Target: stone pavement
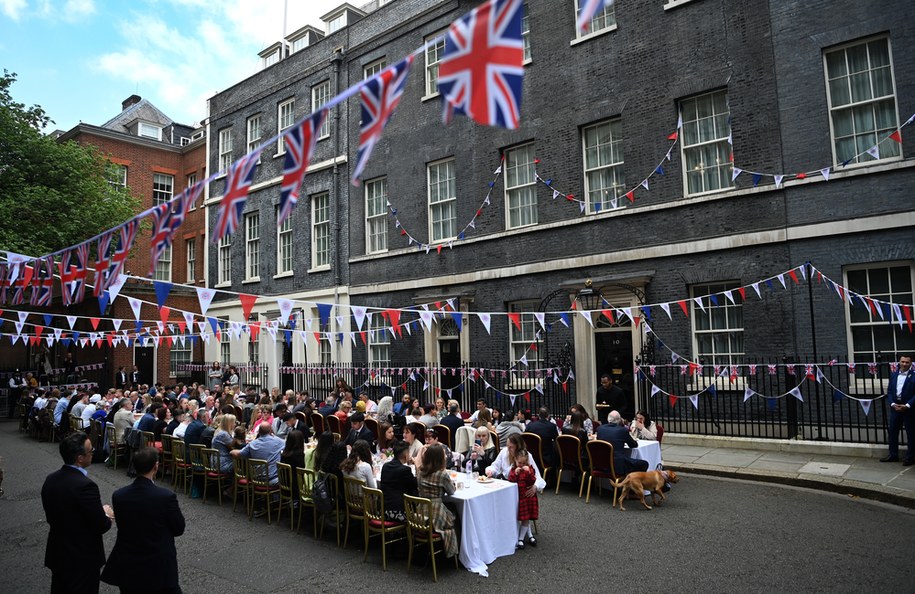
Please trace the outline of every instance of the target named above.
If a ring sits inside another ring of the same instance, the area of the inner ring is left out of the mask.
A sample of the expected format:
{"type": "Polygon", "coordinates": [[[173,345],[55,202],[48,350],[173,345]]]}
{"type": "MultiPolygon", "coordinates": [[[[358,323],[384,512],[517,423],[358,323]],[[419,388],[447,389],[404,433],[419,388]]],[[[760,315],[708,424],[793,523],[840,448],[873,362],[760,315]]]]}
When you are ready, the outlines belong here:
{"type": "MultiPolygon", "coordinates": [[[[881,501],[915,509],[915,465],[906,467],[899,462],[881,463],[878,459],[887,455],[886,446],[786,440],[772,440],[664,433],[662,455],[665,467],[681,472],[738,478],[757,481],[777,483],[822,490],[881,501]]],[[[901,457],[906,453],[903,445],[901,457]]]]}

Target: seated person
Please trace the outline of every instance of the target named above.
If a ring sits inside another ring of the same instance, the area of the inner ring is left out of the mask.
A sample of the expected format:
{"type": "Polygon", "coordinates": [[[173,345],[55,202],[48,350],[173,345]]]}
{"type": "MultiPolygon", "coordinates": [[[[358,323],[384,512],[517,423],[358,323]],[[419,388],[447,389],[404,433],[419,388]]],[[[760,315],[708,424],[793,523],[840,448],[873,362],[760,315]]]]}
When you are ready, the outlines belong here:
{"type": "Polygon", "coordinates": [[[630,429],[630,435],[637,440],[641,439],[646,440],[657,441],[658,437],[657,426],[651,419],[646,410],[639,410],[636,414],[634,419],[631,424],[630,429]]]}
{"type": "Polygon", "coordinates": [[[622,424],[622,420],[618,411],[611,411],[608,415],[608,422],[598,427],[597,439],[611,443],[614,448],[614,468],[617,474],[621,476],[636,471],[648,471],[648,462],[644,460],[634,459],[625,454],[625,446],[632,448],[638,448],[638,443],[631,436],[626,427],[622,424]]]}
{"type": "Polygon", "coordinates": [[[525,429],[523,424],[522,424],[515,419],[515,412],[510,409],[502,414],[502,420],[496,427],[496,432],[499,438],[499,443],[506,443],[507,438],[511,435],[523,433],[525,429]]]}
{"type": "Polygon", "coordinates": [[[474,444],[469,451],[465,453],[464,458],[472,462],[472,472],[477,472],[482,476],[486,475],[486,470],[494,461],[498,453],[494,446],[489,430],[484,427],[476,428],[474,444]]]}
{"type": "Polygon", "coordinates": [[[454,465],[454,458],[450,449],[446,444],[442,444],[439,442],[438,435],[434,430],[428,429],[425,433],[425,444],[427,447],[435,444],[440,444],[445,453],[446,461],[446,469],[451,469],[454,465]]]}
{"type": "Polygon", "coordinates": [[[356,478],[364,481],[366,486],[370,488],[377,488],[377,484],[373,471],[371,450],[368,442],[361,440],[357,440],[353,445],[349,456],[341,463],[340,468],[344,477],[356,478]]]}
{"type": "Polygon", "coordinates": [[[409,447],[406,442],[399,440],[392,443],[393,455],[392,459],[383,466],[381,471],[380,486],[384,496],[385,515],[389,521],[406,522],[404,510],[403,495],[417,496],[417,480],[408,465],[409,459],[409,447]]]}

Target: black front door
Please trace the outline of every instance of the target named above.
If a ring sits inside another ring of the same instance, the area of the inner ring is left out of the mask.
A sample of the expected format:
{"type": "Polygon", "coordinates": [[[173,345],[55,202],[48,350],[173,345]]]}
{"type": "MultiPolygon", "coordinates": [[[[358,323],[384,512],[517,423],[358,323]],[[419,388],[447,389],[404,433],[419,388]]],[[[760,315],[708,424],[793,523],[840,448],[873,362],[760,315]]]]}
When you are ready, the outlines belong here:
{"type": "Polygon", "coordinates": [[[599,385],[599,378],[605,373],[609,374],[615,383],[619,383],[624,374],[632,373],[633,365],[632,336],[630,331],[627,327],[624,331],[595,332],[595,350],[596,358],[595,365],[596,377],[599,385]]]}
{"type": "Polygon", "coordinates": [[[140,373],[140,383],[145,383],[151,385],[155,383],[156,379],[154,376],[155,352],[155,347],[149,346],[139,346],[134,348],[134,364],[137,366],[140,373]]]}
{"type": "Polygon", "coordinates": [[[461,378],[458,370],[461,364],[460,340],[449,339],[447,340],[439,340],[439,359],[441,368],[454,369],[456,370],[454,374],[450,374],[443,371],[441,374],[441,389],[446,390],[451,389],[461,384],[461,378]]]}

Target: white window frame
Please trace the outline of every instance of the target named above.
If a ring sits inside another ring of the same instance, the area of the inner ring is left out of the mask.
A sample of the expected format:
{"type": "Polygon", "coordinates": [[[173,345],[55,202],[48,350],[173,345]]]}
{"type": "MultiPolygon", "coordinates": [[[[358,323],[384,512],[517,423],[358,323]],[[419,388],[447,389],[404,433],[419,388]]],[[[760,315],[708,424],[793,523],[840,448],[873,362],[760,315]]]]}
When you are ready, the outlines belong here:
{"type": "Polygon", "coordinates": [[[333,18],[332,18],[326,22],[327,31],[327,35],[330,35],[346,27],[347,26],[346,19],[347,15],[345,11],[333,18]]]}
{"type": "Polygon", "coordinates": [[[109,161],[106,173],[106,180],[111,187],[116,188],[123,188],[127,187],[128,169],[126,165],[110,162],[109,161]]]}
{"type": "Polygon", "coordinates": [[[174,176],[162,173],[153,172],[153,205],[156,206],[169,202],[174,197],[174,176]]]}
{"type": "Polygon", "coordinates": [[[312,270],[322,270],[330,268],[331,245],[330,228],[330,193],[326,191],[311,195],[312,245],[312,270]],[[326,243],[326,247],[319,246],[322,241],[326,243]]]}
{"type": "Polygon", "coordinates": [[[290,98],[279,103],[277,107],[277,126],[279,137],[277,141],[277,156],[285,155],[285,141],[282,132],[293,125],[295,121],[295,98],[290,98]]]}
{"type": "Polygon", "coordinates": [[[169,282],[172,280],[172,261],[173,245],[169,244],[163,251],[156,264],[154,275],[154,280],[169,282]]]}
{"type": "Polygon", "coordinates": [[[534,174],[534,166],[535,156],[533,143],[528,143],[505,150],[504,178],[505,206],[505,229],[514,229],[538,225],[539,218],[536,182],[534,174]],[[510,179],[514,170],[526,167],[530,169],[530,180],[520,183],[512,183],[510,179]],[[529,152],[529,160],[517,164],[513,163],[513,158],[517,155],[521,155],[522,151],[529,152]],[[523,223],[520,214],[527,209],[531,220],[523,223]],[[527,194],[532,200],[526,204],[519,203],[517,199],[527,194]],[[512,215],[515,211],[519,212],[519,220],[517,224],[512,224],[512,215]]]}
{"type": "Polygon", "coordinates": [[[223,176],[228,172],[228,169],[232,163],[232,129],[230,127],[219,130],[218,137],[218,167],[223,176]]]}
{"type": "Polygon", "coordinates": [[[729,103],[727,90],[717,90],[687,97],[679,102],[683,124],[679,133],[683,174],[683,196],[697,196],[726,191],[734,189],[732,153],[733,149],[729,141],[731,134],[729,103]],[[708,166],[701,158],[693,165],[694,155],[700,155],[705,150],[715,150],[715,165],[708,166]],[[700,139],[701,122],[710,120],[714,131],[712,139],[700,139]],[[707,169],[716,169],[717,181],[722,183],[719,187],[710,188],[704,177],[707,169]],[[711,115],[700,117],[698,110],[699,101],[709,99],[712,103],[711,115]],[[722,94],[727,111],[721,112],[715,110],[715,97],[722,94]],[[690,192],[690,179],[701,179],[701,188],[690,192]],[[695,134],[690,133],[695,126],[695,134]],[[694,177],[698,171],[699,177],[694,177]]]}
{"type": "Polygon", "coordinates": [[[292,41],[291,46],[291,53],[295,53],[300,51],[306,48],[310,45],[309,42],[310,34],[306,34],[292,41]]]}
{"type": "MultiPolygon", "coordinates": [[[[231,346],[232,348],[230,333],[228,326],[221,329],[220,344],[220,359],[223,366],[229,365],[231,363],[232,351],[231,346]]],[[[225,318],[220,318],[220,321],[227,322],[225,318]]]]}
{"type": "Polygon", "coordinates": [[[387,177],[382,177],[363,182],[365,193],[365,210],[366,254],[373,254],[384,253],[388,251],[387,236],[387,177]]]}
{"type": "Polygon", "coordinates": [[[737,291],[741,284],[736,281],[719,281],[697,284],[690,287],[690,303],[692,310],[690,316],[692,347],[695,361],[702,359],[705,365],[739,365],[745,354],[745,327],[743,317],[743,303],[737,291]],[[715,352],[714,345],[710,352],[700,348],[699,337],[703,335],[711,336],[714,344],[714,335],[726,335],[728,339],[728,351],[715,352]],[[725,327],[713,327],[715,318],[713,312],[724,311],[725,327]],[[739,335],[744,351],[733,349],[732,337],[739,335]],[[735,302],[731,303],[722,292],[731,289],[735,302]],[[700,329],[698,327],[700,319],[708,320],[708,327],[700,329]],[[714,293],[719,305],[714,305],[709,298],[704,296],[714,293]],[[694,300],[698,297],[702,297],[705,313],[694,300]],[[732,311],[739,316],[739,320],[732,320],[731,315],[732,311]],[[739,321],[740,325],[735,324],[739,321]]]}
{"type": "MultiPolygon", "coordinates": [[[[189,189],[193,187],[197,183],[198,179],[198,173],[191,173],[186,176],[186,188],[189,189]]],[[[197,208],[196,201],[191,203],[188,210],[192,211],[197,208]]]]}
{"type": "MultiPolygon", "coordinates": [[[[915,296],[915,267],[911,260],[903,260],[851,265],[843,268],[843,285],[856,293],[886,302],[912,306],[915,296]],[[893,268],[905,268],[909,268],[908,283],[908,292],[904,292],[904,287],[896,287],[889,271],[893,268]],[[873,286],[871,271],[887,270],[887,291],[882,291],[873,286]],[[862,287],[849,278],[850,273],[857,273],[866,271],[866,286],[862,287]]],[[[848,361],[859,363],[870,363],[876,361],[876,357],[864,359],[858,357],[857,353],[865,351],[855,349],[855,328],[870,328],[871,353],[889,353],[889,351],[875,348],[874,328],[888,328],[892,336],[893,344],[893,354],[900,352],[912,352],[906,345],[900,345],[900,336],[911,336],[906,329],[900,332],[895,322],[895,314],[891,314],[893,324],[875,314],[857,298],[853,298],[853,303],[849,304],[847,296],[845,302],[845,319],[848,354],[848,361]],[[861,313],[866,313],[867,321],[853,319],[853,317],[860,317],[861,313]]]]}
{"type": "Polygon", "coordinates": [[[538,311],[539,301],[535,300],[524,300],[507,304],[510,313],[521,313],[520,319],[521,331],[517,329],[510,319],[506,318],[508,324],[509,354],[511,362],[520,360],[520,357],[526,353],[529,368],[540,368],[540,350],[528,350],[530,344],[537,342],[537,333],[541,331],[539,323],[533,314],[538,311]]]}
{"type": "Polygon", "coordinates": [[[454,156],[427,164],[427,196],[430,243],[440,243],[455,239],[458,233],[457,224],[456,171],[456,161],[454,156]],[[442,214],[445,209],[451,210],[451,215],[449,224],[451,233],[447,235],[444,225],[446,220],[442,214]]]}
{"type": "Polygon", "coordinates": [[[387,66],[386,59],[382,58],[368,64],[363,67],[363,79],[365,80],[370,78],[378,74],[384,70],[387,66]]]}
{"type": "Polygon", "coordinates": [[[231,285],[231,266],[232,262],[231,253],[231,235],[226,235],[218,241],[217,255],[218,263],[218,286],[231,285]]]}
{"type": "Polygon", "coordinates": [[[294,245],[293,234],[292,217],[290,214],[277,228],[277,275],[289,275],[293,274],[294,266],[294,245]]]}
{"type": "Polygon", "coordinates": [[[178,376],[178,372],[180,367],[191,363],[192,357],[192,341],[187,337],[175,337],[169,352],[169,377],[173,378],[178,376]]]}
{"type": "Polygon", "coordinates": [[[280,60],[280,52],[281,48],[277,48],[275,51],[268,55],[263,57],[263,68],[267,68],[279,62],[280,60]]]}
{"type": "Polygon", "coordinates": [[[251,153],[259,146],[262,136],[261,128],[260,124],[261,120],[260,114],[258,114],[248,118],[246,121],[246,153],[251,153]]]}
{"type": "Polygon", "coordinates": [[[832,140],[833,164],[838,165],[844,163],[845,159],[840,159],[838,147],[839,140],[836,135],[836,118],[839,113],[861,109],[869,109],[874,120],[874,131],[857,133],[855,129],[856,117],[851,118],[853,130],[850,136],[853,140],[862,137],[873,136],[873,142],[868,141],[862,146],[855,141],[854,155],[862,151],[863,154],[850,158],[847,166],[866,165],[875,161],[872,155],[863,152],[879,142],[878,148],[881,161],[902,159],[902,145],[888,138],[889,134],[899,127],[899,118],[892,48],[888,36],[882,35],[859,40],[823,51],[823,60],[829,110],[830,136],[832,140]],[[847,58],[849,49],[864,46],[868,56],[867,75],[872,94],[874,90],[873,66],[871,59],[870,44],[881,41],[885,42],[887,51],[891,90],[891,94],[858,101],[852,100],[852,90],[848,87],[849,102],[838,106],[833,105],[833,84],[840,79],[849,80],[847,58]],[[846,75],[831,79],[829,72],[829,56],[841,52],[846,58],[846,75]],[[892,100],[892,113],[894,120],[887,126],[878,127],[877,122],[876,104],[892,100]]]}
{"type": "Polygon", "coordinates": [[[186,239],[186,283],[196,283],[196,272],[195,268],[196,264],[196,242],[195,238],[186,239]]]}
{"type": "Polygon", "coordinates": [[[521,31],[523,47],[523,63],[527,64],[532,62],[530,25],[529,22],[529,12],[528,1],[524,0],[522,7],[521,31]]]}
{"type": "Polygon", "coordinates": [[[391,335],[387,321],[380,313],[372,313],[370,319],[368,337],[368,362],[371,367],[389,367],[391,362],[390,350],[391,340],[391,335]]]}
{"type": "Polygon", "coordinates": [[[260,269],[259,248],[260,237],[259,220],[259,212],[253,212],[245,215],[244,219],[245,227],[245,282],[260,281],[259,273],[260,269]]]}
{"type": "Polygon", "coordinates": [[[162,139],[162,134],[163,130],[161,126],[147,123],[141,121],[138,124],[137,135],[144,138],[153,139],[161,141],[162,139]],[[148,133],[144,133],[144,128],[146,128],[148,132],[153,132],[152,134],[148,133]]]}
{"type": "MultiPolygon", "coordinates": [[[[325,80],[313,86],[311,91],[312,103],[312,111],[316,112],[325,104],[330,100],[330,80],[325,80]]],[[[330,134],[330,118],[325,118],[318,135],[318,140],[329,138],[330,134]]]]}
{"type": "Polygon", "coordinates": [[[617,29],[617,25],[615,17],[615,3],[611,3],[603,8],[601,12],[597,14],[592,18],[587,31],[580,30],[577,26],[578,16],[581,11],[581,0],[575,0],[574,22],[575,26],[576,37],[572,42],[572,44],[613,31],[617,29]]]}
{"type": "Polygon", "coordinates": [[[424,72],[424,95],[421,100],[430,99],[439,95],[437,84],[438,78],[439,65],[445,49],[445,35],[448,30],[443,30],[427,37],[423,40],[428,43],[437,38],[442,37],[440,41],[427,47],[424,52],[425,65],[424,72]]]}
{"type": "Polygon", "coordinates": [[[259,332],[256,338],[250,336],[250,323],[258,321],[258,315],[253,313],[248,322],[249,328],[249,340],[247,341],[248,353],[247,360],[249,364],[258,365],[260,358],[260,338],[261,334],[259,332]]]}
{"type": "Polygon", "coordinates": [[[595,214],[612,209],[611,198],[615,198],[620,208],[619,199],[626,194],[621,118],[615,118],[584,127],[581,134],[582,144],[583,174],[586,206],[588,214],[595,214]],[[590,146],[588,142],[589,131],[596,130],[605,127],[609,128],[609,142],[590,146]],[[597,188],[592,187],[592,175],[602,178],[606,171],[612,179],[610,186],[597,188]],[[590,167],[588,157],[589,149],[596,149],[598,162],[590,167]],[[608,152],[608,161],[603,163],[604,149],[608,152]],[[595,208],[596,198],[600,198],[599,202],[601,206],[599,211],[595,208]],[[608,195],[608,190],[612,190],[612,196],[608,195]]]}

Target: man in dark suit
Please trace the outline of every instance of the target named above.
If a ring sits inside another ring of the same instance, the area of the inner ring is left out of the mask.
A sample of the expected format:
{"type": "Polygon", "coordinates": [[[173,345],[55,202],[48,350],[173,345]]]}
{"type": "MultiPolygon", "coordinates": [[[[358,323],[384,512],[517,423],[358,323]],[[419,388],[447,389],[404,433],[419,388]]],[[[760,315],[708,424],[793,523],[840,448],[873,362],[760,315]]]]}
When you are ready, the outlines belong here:
{"type": "Polygon", "coordinates": [[[115,375],[115,387],[122,390],[126,388],[128,383],[128,375],[123,366],[119,366],[117,371],[115,375]]]}
{"type": "Polygon", "coordinates": [[[83,431],[75,431],[61,440],[59,450],[65,466],[47,476],[41,491],[42,503],[50,528],[45,557],[45,564],[52,572],[51,594],[64,593],[97,593],[99,588],[99,570],[105,562],[105,556],[102,535],[110,529],[114,513],[110,506],[102,505],[98,487],[88,476],[87,469],[91,463],[94,449],[88,436],[83,431]]]}
{"type": "Polygon", "coordinates": [[[453,451],[456,434],[459,428],[464,426],[464,422],[460,415],[460,408],[458,404],[454,402],[452,402],[449,407],[449,414],[444,417],[441,421],[441,423],[449,428],[450,432],[450,441],[449,446],[453,451]]]}
{"type": "Polygon", "coordinates": [[[608,415],[607,423],[597,428],[597,439],[611,443],[614,449],[614,466],[616,474],[620,476],[636,471],[648,471],[648,461],[631,458],[624,453],[626,444],[631,448],[637,448],[638,444],[631,436],[627,428],[623,425],[619,412],[613,410],[608,415]]]}
{"type": "Polygon", "coordinates": [[[130,375],[130,380],[133,387],[137,389],[141,382],[140,379],[140,372],[137,365],[134,365],[132,371],[130,375]]]}
{"type": "Polygon", "coordinates": [[[158,470],[159,453],[155,448],[147,447],[136,452],[133,460],[137,475],[133,483],[116,491],[112,497],[115,513],[118,518],[118,529],[116,542],[101,577],[102,581],[120,587],[121,592],[155,592],[161,594],[182,592],[178,583],[178,567],[174,538],[183,534],[185,527],[185,520],[180,510],[176,495],[173,491],[156,486],[152,481],[158,470]]]}
{"type": "Polygon", "coordinates": [[[551,466],[555,466],[558,461],[558,457],[556,454],[555,442],[559,432],[557,427],[550,419],[550,413],[547,407],[543,406],[538,411],[538,418],[528,423],[527,432],[537,434],[541,440],[541,446],[544,463],[551,466]]]}
{"type": "Polygon", "coordinates": [[[889,421],[889,449],[888,456],[879,461],[884,462],[899,461],[899,432],[901,428],[905,429],[908,446],[907,455],[902,465],[909,466],[915,463],[915,413],[912,409],[915,404],[915,373],[912,369],[912,357],[908,355],[900,355],[897,371],[890,375],[887,391],[887,401],[891,407],[889,421]]]}
{"type": "Polygon", "coordinates": [[[344,445],[352,446],[357,440],[366,440],[370,445],[374,443],[375,439],[375,435],[364,424],[365,417],[363,413],[356,412],[352,415],[349,420],[351,428],[344,441],[344,445]]]}

